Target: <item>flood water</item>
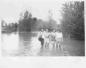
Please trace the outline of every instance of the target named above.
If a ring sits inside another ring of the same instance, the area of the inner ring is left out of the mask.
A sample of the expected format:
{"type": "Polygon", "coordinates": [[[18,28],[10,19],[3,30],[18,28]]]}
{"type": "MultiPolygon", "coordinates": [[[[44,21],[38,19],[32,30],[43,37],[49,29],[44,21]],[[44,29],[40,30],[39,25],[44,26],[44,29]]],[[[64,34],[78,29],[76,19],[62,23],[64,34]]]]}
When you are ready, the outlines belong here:
{"type": "Polygon", "coordinates": [[[80,45],[76,44],[76,43],[70,46],[71,42],[70,41],[69,46],[65,44],[68,44],[66,43],[67,41],[63,44],[61,44],[66,46],[62,46],[62,49],[60,49],[56,48],[56,49],[52,47],[50,49],[49,47],[43,48],[42,49],[41,44],[38,40],[37,33],[31,33],[21,32],[23,33],[18,33],[6,34],[2,34],[2,39],[1,37],[2,43],[2,56],[67,56],[71,55],[69,56],[75,55],[75,56],[79,55],[80,56],[84,55],[84,45],[82,42],[80,45]]]}

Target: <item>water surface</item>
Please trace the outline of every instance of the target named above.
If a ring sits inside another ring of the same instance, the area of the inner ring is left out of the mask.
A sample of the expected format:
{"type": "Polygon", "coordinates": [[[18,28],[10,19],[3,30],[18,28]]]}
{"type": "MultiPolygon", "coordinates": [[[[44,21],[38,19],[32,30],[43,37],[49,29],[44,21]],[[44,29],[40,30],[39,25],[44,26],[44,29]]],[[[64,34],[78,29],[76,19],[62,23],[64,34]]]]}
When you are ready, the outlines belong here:
{"type": "Polygon", "coordinates": [[[39,33],[35,32],[32,33],[28,32],[29,33],[25,32],[21,32],[23,33],[18,33],[6,34],[2,34],[2,39],[1,37],[2,41],[2,55],[5,56],[83,56],[84,54],[84,49],[85,51],[84,46],[84,42],[83,41],[69,40],[64,40],[62,44],[60,45],[62,45],[61,48],[57,48],[51,47],[42,48],[41,45],[40,41],[38,41],[38,37],[37,34],[39,33]]]}

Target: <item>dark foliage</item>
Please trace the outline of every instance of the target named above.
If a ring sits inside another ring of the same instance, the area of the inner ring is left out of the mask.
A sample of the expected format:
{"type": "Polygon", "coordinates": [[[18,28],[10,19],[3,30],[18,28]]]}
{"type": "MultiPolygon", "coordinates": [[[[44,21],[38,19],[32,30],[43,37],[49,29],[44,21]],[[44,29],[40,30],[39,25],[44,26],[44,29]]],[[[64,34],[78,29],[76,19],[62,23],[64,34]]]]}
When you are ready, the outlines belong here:
{"type": "Polygon", "coordinates": [[[80,1],[73,1],[75,2],[70,2],[63,4],[62,12],[62,16],[63,16],[61,23],[62,21],[62,25],[61,25],[63,33],[65,34],[63,35],[67,35],[68,37],[68,35],[72,38],[74,38],[80,40],[84,40],[85,35],[84,37],[85,33],[84,32],[84,1],[78,2],[80,1]]]}

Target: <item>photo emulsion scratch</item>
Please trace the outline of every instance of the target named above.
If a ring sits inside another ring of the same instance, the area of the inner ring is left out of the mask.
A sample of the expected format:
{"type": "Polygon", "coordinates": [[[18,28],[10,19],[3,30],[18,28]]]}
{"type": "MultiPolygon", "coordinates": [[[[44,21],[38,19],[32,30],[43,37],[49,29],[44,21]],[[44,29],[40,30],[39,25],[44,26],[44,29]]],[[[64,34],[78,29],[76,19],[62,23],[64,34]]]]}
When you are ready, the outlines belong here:
{"type": "Polygon", "coordinates": [[[85,56],[85,37],[84,14],[84,1],[58,1],[60,0],[54,1],[55,0],[48,1],[50,0],[45,1],[41,1],[25,0],[6,0],[8,1],[2,0],[0,3],[0,8],[1,8],[0,12],[1,24],[1,44],[2,42],[1,49],[2,51],[1,55],[4,56],[20,56],[18,57],[25,56],[61,56],[85,56]]]}

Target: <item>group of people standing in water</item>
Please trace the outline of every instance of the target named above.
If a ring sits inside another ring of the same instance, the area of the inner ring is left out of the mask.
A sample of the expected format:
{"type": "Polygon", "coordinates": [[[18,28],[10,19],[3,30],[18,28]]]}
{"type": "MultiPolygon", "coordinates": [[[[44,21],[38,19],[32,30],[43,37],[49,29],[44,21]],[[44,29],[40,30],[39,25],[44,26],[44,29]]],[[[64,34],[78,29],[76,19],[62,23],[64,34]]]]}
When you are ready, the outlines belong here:
{"type": "Polygon", "coordinates": [[[42,49],[43,48],[47,48],[47,47],[51,48],[55,48],[55,49],[60,47],[62,45],[60,44],[63,40],[63,36],[62,32],[54,30],[52,31],[48,31],[48,29],[44,30],[42,28],[38,35],[38,40],[40,41],[42,49]]]}

